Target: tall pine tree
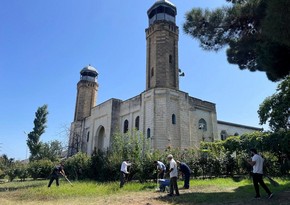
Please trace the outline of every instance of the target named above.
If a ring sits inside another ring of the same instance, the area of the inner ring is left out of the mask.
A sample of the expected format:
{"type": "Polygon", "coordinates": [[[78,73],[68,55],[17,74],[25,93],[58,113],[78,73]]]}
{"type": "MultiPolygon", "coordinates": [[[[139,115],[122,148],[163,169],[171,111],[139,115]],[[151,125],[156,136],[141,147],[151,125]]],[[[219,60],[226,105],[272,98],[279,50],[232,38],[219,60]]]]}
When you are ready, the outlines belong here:
{"type": "Polygon", "coordinates": [[[40,158],[40,150],[42,145],[40,141],[40,137],[45,131],[47,119],[48,112],[47,109],[47,105],[43,105],[43,106],[38,108],[35,114],[34,125],[33,131],[32,131],[28,134],[27,145],[30,151],[30,161],[37,160],[40,158]]]}
{"type": "Polygon", "coordinates": [[[290,18],[290,0],[225,0],[232,3],[226,6],[212,10],[198,8],[194,8],[186,14],[186,21],[183,26],[185,33],[198,40],[201,46],[204,50],[217,51],[223,48],[227,48],[226,52],[229,63],[238,65],[241,70],[247,69],[251,71],[261,71],[266,73],[269,80],[274,81],[278,81],[283,79],[290,74],[290,26],[289,22],[290,18]]]}

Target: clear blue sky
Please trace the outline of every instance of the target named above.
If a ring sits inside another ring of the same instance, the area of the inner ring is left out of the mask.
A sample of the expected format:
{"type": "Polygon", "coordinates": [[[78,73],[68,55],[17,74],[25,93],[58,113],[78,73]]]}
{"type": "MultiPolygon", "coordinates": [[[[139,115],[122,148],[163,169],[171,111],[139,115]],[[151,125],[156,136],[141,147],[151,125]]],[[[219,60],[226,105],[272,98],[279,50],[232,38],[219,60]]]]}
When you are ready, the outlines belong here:
{"type": "MultiPolygon", "coordinates": [[[[112,98],[126,99],[141,93],[145,88],[145,29],[148,25],[146,11],[156,0],[84,0],[80,1],[60,0],[0,0],[0,7],[0,118],[0,154],[6,154],[17,159],[24,159],[26,155],[26,136],[24,132],[30,132],[33,127],[34,114],[38,107],[48,103],[49,114],[46,132],[40,139],[46,142],[55,139],[65,141],[64,126],[68,127],[73,119],[76,96],[76,85],[79,79],[79,71],[88,64],[95,66],[99,72],[99,90],[97,104],[112,98]]],[[[180,28],[179,55],[179,66],[185,72],[186,76],[180,79],[180,89],[187,92],[192,96],[216,103],[219,120],[255,126],[259,126],[257,110],[261,102],[275,91],[276,84],[268,81],[264,73],[244,71],[240,71],[237,66],[228,64],[224,50],[218,53],[200,50],[198,43],[183,33],[182,28],[185,12],[194,7],[215,8],[225,4],[225,0],[173,0],[178,9],[177,23],[180,28]]]]}

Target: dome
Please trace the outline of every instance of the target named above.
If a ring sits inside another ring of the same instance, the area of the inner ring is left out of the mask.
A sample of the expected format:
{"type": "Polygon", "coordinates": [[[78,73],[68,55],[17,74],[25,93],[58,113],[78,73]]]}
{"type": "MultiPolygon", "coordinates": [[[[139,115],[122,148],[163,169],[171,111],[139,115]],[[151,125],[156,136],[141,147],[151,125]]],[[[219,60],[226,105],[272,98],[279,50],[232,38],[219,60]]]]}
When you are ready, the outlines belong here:
{"type": "Polygon", "coordinates": [[[157,0],[150,8],[147,12],[147,13],[149,20],[149,25],[150,25],[157,21],[165,21],[163,20],[170,22],[175,23],[175,17],[177,14],[177,10],[175,5],[168,0],[157,0]]]}
{"type": "Polygon", "coordinates": [[[85,67],[80,71],[80,74],[83,76],[89,76],[96,77],[98,74],[97,70],[93,66],[89,65],[85,67]]]}
{"type": "Polygon", "coordinates": [[[171,2],[168,0],[157,0],[155,4],[154,5],[158,4],[162,4],[165,3],[170,5],[174,7],[176,6],[171,2]]]}

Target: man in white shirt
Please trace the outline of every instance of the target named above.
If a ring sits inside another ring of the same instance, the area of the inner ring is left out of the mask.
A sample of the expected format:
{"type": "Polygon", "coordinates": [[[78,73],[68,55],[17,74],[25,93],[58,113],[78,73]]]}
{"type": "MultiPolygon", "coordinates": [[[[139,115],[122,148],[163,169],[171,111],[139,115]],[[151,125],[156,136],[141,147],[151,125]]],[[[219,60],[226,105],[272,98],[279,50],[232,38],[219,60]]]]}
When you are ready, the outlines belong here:
{"type": "Polygon", "coordinates": [[[126,175],[130,174],[129,173],[127,169],[129,165],[130,166],[131,166],[131,162],[130,164],[128,160],[126,160],[122,162],[120,172],[121,170],[120,181],[120,188],[122,188],[124,186],[126,178],[126,175]]]}
{"type": "Polygon", "coordinates": [[[166,166],[164,165],[165,164],[159,161],[154,161],[154,163],[156,166],[158,173],[157,175],[158,179],[163,179],[164,177],[164,175],[166,171],[166,166]]]}
{"type": "Polygon", "coordinates": [[[251,161],[248,161],[248,162],[253,168],[253,182],[256,193],[255,199],[260,199],[259,184],[262,186],[267,193],[268,195],[268,199],[272,198],[273,196],[272,192],[269,189],[266,185],[263,180],[263,167],[264,159],[259,155],[258,154],[256,149],[250,149],[252,157],[251,161]]]}
{"type": "Polygon", "coordinates": [[[173,155],[169,154],[167,157],[168,162],[169,160],[170,166],[169,170],[170,178],[170,191],[169,196],[173,196],[173,193],[175,189],[175,191],[176,196],[179,196],[179,192],[177,182],[178,173],[177,164],[175,160],[173,159],[173,155]]]}

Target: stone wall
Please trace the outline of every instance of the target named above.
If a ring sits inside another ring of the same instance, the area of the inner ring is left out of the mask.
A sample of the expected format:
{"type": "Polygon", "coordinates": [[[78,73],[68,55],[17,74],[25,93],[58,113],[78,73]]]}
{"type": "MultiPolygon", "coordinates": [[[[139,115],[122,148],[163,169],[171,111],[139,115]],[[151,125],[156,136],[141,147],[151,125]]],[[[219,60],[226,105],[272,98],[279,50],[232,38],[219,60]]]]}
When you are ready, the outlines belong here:
{"type": "Polygon", "coordinates": [[[179,31],[177,26],[175,24],[165,21],[159,21],[149,27],[146,31],[147,48],[146,73],[146,88],[147,90],[151,88],[162,87],[168,88],[179,89],[179,85],[178,60],[178,35],[179,31]]]}
{"type": "Polygon", "coordinates": [[[76,101],[75,114],[74,121],[81,121],[85,119],[87,117],[91,115],[91,110],[96,104],[97,93],[98,85],[96,82],[91,82],[82,80],[78,82],[77,87],[77,97],[76,101]]]}

